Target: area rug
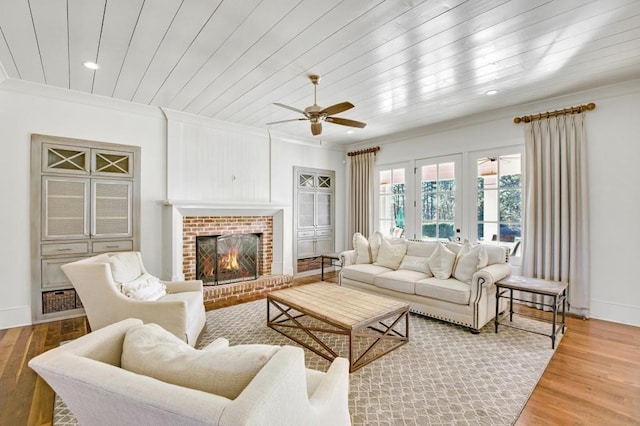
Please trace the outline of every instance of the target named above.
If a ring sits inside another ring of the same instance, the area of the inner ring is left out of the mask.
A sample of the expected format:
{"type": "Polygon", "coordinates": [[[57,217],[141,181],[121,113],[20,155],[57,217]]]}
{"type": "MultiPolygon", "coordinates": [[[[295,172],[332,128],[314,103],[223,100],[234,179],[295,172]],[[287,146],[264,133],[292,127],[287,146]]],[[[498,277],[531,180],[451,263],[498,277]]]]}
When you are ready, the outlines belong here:
{"type": "MultiPolygon", "coordinates": [[[[510,425],[515,422],[553,354],[550,337],[501,326],[497,335],[492,322],[486,325],[479,334],[472,334],[463,327],[412,314],[410,318],[410,342],[351,374],[349,406],[353,425],[510,425]]],[[[218,337],[226,337],[231,344],[258,343],[283,345],[295,343],[266,326],[266,300],[252,302],[207,312],[207,323],[196,347],[202,347],[218,337]]],[[[54,411],[54,426],[76,425],[74,416],[57,396],[54,411]]],[[[544,333],[549,333],[550,324],[515,316],[514,324],[544,333]]],[[[329,362],[305,348],[307,367],[325,371],[329,367],[329,362]]]]}

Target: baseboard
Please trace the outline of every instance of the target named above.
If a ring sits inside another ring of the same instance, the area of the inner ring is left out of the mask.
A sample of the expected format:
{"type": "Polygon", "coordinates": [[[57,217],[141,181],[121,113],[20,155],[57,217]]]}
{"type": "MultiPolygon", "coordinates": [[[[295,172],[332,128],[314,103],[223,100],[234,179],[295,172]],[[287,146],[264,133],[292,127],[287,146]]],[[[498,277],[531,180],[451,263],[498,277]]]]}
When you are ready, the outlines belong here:
{"type": "Polygon", "coordinates": [[[0,309],[0,329],[5,329],[22,326],[30,325],[32,324],[31,311],[31,306],[22,306],[20,307],[15,307],[4,309],[0,309]]]}
{"type": "Polygon", "coordinates": [[[600,319],[608,321],[636,326],[640,326],[640,306],[635,306],[594,299],[592,299],[590,303],[590,318],[600,319]]]}

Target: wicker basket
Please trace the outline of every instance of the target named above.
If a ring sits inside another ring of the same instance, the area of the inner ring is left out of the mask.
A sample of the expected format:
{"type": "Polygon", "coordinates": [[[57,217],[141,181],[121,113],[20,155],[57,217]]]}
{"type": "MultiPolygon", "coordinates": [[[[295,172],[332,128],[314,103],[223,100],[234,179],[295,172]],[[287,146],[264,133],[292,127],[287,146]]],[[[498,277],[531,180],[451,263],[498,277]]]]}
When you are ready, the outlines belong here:
{"type": "Polygon", "coordinates": [[[75,309],[77,307],[76,300],[76,293],[74,289],[70,289],[66,290],[59,290],[44,292],[42,293],[43,303],[43,314],[63,311],[75,309]]]}

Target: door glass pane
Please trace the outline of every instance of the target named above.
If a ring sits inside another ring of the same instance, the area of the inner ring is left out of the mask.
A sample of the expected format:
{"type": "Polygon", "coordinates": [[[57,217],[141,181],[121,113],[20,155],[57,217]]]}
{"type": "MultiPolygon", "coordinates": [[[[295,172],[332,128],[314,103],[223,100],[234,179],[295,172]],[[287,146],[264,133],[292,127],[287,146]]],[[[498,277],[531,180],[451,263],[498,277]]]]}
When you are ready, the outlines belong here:
{"type": "Polygon", "coordinates": [[[521,208],[522,202],[521,175],[521,154],[505,155],[505,156],[481,158],[477,161],[478,180],[477,205],[478,239],[484,241],[492,241],[498,243],[504,243],[508,246],[512,246],[520,240],[522,215],[521,208]]]}
{"type": "Polygon", "coordinates": [[[298,227],[314,227],[314,193],[302,192],[298,194],[298,227]]]}
{"type": "Polygon", "coordinates": [[[300,174],[299,177],[299,186],[302,187],[307,187],[311,188],[314,187],[314,175],[310,174],[300,174]]]}
{"type": "Polygon", "coordinates": [[[327,226],[331,225],[331,194],[317,193],[317,226],[327,226]]]}
{"type": "Polygon", "coordinates": [[[421,175],[420,187],[421,193],[421,216],[422,220],[421,231],[421,239],[431,239],[446,240],[455,236],[456,185],[455,174],[455,162],[444,162],[422,166],[420,171],[421,175]]]}
{"type": "Polygon", "coordinates": [[[384,170],[379,172],[379,218],[378,229],[386,235],[390,235],[396,227],[405,229],[405,195],[406,185],[404,168],[396,169],[384,170]]]}

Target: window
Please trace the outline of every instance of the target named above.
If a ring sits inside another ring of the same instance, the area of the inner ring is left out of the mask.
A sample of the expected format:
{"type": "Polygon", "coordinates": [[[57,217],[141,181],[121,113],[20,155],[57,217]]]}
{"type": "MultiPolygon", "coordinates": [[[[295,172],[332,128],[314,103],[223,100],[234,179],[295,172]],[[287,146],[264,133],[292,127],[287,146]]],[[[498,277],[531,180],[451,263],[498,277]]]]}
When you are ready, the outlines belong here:
{"type": "Polygon", "coordinates": [[[494,241],[498,243],[505,243],[513,250],[521,239],[522,225],[522,172],[521,153],[493,157],[489,156],[477,159],[477,236],[480,241],[494,241]]]}
{"type": "Polygon", "coordinates": [[[377,229],[386,235],[391,235],[395,228],[405,229],[406,187],[405,172],[405,168],[384,169],[378,172],[379,184],[379,198],[378,225],[377,229]]]}
{"type": "Polygon", "coordinates": [[[386,235],[402,236],[413,239],[447,240],[454,237],[460,228],[461,209],[459,175],[461,168],[461,154],[440,157],[382,166],[377,169],[378,199],[376,218],[377,230],[386,235]]]}
{"type": "Polygon", "coordinates": [[[421,166],[418,170],[420,197],[419,196],[421,210],[420,237],[427,240],[450,240],[454,238],[456,233],[456,161],[445,161],[421,166]]]}

